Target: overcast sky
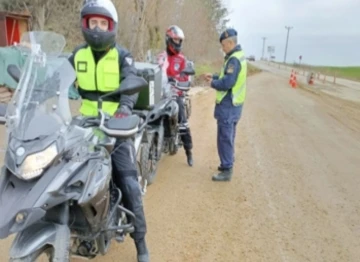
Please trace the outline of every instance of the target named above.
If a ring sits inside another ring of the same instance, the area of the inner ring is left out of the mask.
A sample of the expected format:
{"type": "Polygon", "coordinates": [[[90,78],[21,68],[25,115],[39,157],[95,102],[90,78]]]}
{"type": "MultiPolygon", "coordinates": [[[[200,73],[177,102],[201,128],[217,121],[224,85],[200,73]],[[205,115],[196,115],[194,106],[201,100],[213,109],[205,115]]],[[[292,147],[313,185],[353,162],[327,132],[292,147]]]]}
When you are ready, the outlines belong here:
{"type": "Polygon", "coordinates": [[[231,19],[230,24],[238,31],[240,43],[247,55],[254,54],[256,58],[260,58],[262,53],[263,37],[267,37],[265,46],[271,45],[275,47],[275,53],[276,59],[283,62],[287,31],[284,26],[294,26],[290,32],[287,58],[287,62],[291,62],[298,61],[299,54],[303,56],[303,62],[306,63],[320,65],[355,65],[360,66],[360,0],[303,0],[299,1],[293,0],[251,0],[247,1],[239,0],[224,0],[231,13],[229,18],[231,19]]]}

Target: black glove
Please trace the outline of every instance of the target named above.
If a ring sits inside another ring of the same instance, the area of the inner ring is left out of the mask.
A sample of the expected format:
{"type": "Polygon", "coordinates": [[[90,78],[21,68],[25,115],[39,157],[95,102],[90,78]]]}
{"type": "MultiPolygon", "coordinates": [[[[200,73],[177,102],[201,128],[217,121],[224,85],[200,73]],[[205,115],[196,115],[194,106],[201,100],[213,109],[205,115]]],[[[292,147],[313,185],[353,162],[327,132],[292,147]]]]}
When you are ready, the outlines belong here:
{"type": "Polygon", "coordinates": [[[130,116],[132,113],[131,109],[127,106],[120,106],[120,108],[115,112],[114,117],[117,118],[122,118],[130,116]]]}

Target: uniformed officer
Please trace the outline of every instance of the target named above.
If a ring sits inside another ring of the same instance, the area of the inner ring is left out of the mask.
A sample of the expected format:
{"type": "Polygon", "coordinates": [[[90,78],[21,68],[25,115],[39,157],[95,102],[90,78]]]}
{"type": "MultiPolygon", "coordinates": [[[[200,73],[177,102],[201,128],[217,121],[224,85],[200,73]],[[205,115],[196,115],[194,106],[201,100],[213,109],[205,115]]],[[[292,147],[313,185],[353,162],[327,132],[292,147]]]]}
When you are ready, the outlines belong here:
{"type": "Polygon", "coordinates": [[[230,181],[233,173],[234,153],[234,148],[237,122],[240,120],[243,105],[246,95],[247,65],[244,52],[239,44],[237,44],[237,32],[233,29],[226,29],[221,35],[219,40],[225,54],[225,61],[219,76],[210,74],[206,74],[205,77],[211,87],[216,90],[216,103],[214,116],[217,120],[217,145],[220,161],[220,165],[218,168],[219,173],[211,178],[214,181],[230,181]]]}

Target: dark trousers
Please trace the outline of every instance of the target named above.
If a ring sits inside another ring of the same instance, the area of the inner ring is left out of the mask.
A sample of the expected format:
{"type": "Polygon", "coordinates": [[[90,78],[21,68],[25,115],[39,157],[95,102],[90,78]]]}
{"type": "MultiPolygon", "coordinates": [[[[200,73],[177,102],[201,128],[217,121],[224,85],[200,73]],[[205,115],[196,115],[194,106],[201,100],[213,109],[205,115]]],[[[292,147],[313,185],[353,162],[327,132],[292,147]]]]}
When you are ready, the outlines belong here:
{"type": "Polygon", "coordinates": [[[227,122],[217,120],[217,145],[218,153],[220,160],[220,166],[225,169],[229,169],[233,167],[234,159],[234,151],[236,131],[236,128],[238,121],[233,121],[227,122]]]}
{"type": "Polygon", "coordinates": [[[143,207],[142,196],[140,186],[138,180],[136,156],[134,145],[131,139],[125,140],[117,140],[114,151],[112,155],[113,171],[113,175],[115,184],[122,192],[123,196],[123,200],[124,206],[135,214],[135,224],[134,226],[135,230],[130,236],[135,240],[139,240],[145,237],[146,231],[146,223],[144,211],[143,207]]]}
{"type": "Polygon", "coordinates": [[[220,104],[217,104],[215,108],[215,117],[217,120],[217,145],[218,153],[220,160],[220,167],[225,169],[229,169],[233,167],[234,161],[234,156],[236,131],[237,123],[239,122],[242,112],[242,106],[233,106],[230,100],[226,100],[220,104]]]}
{"type": "Polygon", "coordinates": [[[184,145],[184,148],[186,151],[191,150],[193,146],[192,142],[192,138],[191,133],[189,126],[188,121],[185,114],[185,105],[181,97],[177,97],[177,100],[176,100],[179,107],[178,119],[180,124],[182,124],[180,126],[181,138],[184,145]]]}

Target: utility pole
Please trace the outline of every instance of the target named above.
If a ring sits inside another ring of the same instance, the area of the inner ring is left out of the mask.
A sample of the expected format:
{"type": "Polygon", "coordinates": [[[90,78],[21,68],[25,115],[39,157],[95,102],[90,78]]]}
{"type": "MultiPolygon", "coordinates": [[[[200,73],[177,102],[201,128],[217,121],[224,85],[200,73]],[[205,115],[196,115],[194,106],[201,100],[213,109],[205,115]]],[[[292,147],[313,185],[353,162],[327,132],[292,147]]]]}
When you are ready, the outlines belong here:
{"type": "Polygon", "coordinates": [[[287,26],[285,26],[285,29],[287,29],[287,33],[286,44],[284,58],[284,65],[286,62],[287,51],[288,45],[289,33],[292,28],[293,30],[293,27],[287,26]]]}
{"type": "Polygon", "coordinates": [[[262,37],[263,41],[262,57],[262,61],[264,58],[265,46],[265,42],[267,38],[266,37],[262,37]]]}

